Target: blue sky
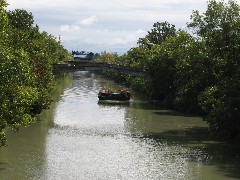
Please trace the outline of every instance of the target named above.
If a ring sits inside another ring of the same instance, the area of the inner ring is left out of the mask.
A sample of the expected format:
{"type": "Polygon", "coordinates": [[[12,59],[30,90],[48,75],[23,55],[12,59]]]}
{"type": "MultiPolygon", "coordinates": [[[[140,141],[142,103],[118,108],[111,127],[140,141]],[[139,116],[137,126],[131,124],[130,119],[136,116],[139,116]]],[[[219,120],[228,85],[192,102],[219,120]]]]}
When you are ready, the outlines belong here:
{"type": "Polygon", "coordinates": [[[9,4],[8,9],[23,9],[33,13],[35,22],[40,27],[40,31],[45,31],[57,37],[60,35],[63,46],[70,51],[72,50],[89,51],[101,53],[102,51],[123,53],[128,51],[131,47],[135,47],[139,38],[144,37],[151,28],[155,22],[161,22],[166,21],[176,26],[177,29],[186,27],[186,23],[190,21],[192,10],[198,10],[203,13],[206,10],[207,2],[206,0],[199,0],[195,1],[191,0],[6,0],[9,4]]]}

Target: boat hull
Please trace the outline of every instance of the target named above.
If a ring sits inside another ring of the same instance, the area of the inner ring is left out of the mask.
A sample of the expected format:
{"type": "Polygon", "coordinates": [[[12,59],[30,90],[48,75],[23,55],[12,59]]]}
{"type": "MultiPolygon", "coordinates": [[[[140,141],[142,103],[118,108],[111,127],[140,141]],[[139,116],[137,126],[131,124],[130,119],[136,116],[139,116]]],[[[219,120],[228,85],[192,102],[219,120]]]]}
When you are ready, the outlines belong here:
{"type": "Polygon", "coordinates": [[[115,100],[99,100],[98,103],[101,104],[105,104],[116,105],[114,104],[118,105],[121,104],[122,105],[126,105],[130,104],[130,101],[128,100],[122,101],[124,100],[119,101],[115,100]]]}
{"type": "Polygon", "coordinates": [[[130,92],[128,91],[111,92],[108,91],[100,91],[98,95],[99,100],[104,100],[119,101],[129,101],[130,99],[130,92]]]}
{"type": "Polygon", "coordinates": [[[130,99],[130,97],[120,97],[106,96],[98,96],[99,100],[103,100],[118,101],[129,101],[130,99]]]}

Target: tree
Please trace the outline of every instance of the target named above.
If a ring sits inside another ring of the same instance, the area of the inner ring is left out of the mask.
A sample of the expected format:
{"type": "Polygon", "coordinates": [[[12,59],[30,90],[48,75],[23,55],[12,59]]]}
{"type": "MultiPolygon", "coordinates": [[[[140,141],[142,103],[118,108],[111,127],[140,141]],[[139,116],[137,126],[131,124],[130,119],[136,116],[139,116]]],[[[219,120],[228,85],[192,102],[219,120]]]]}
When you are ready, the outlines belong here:
{"type": "Polygon", "coordinates": [[[88,54],[87,52],[86,59],[91,60],[93,59],[94,55],[94,53],[93,52],[89,52],[88,54]]]}
{"type": "Polygon", "coordinates": [[[207,55],[211,60],[212,67],[214,78],[213,84],[205,89],[201,95],[199,96],[200,104],[205,111],[206,115],[205,119],[210,125],[212,130],[225,137],[232,138],[240,137],[240,122],[239,118],[240,112],[240,95],[239,90],[240,84],[239,80],[240,74],[240,63],[239,61],[240,57],[239,53],[240,49],[240,7],[236,2],[231,0],[226,3],[222,1],[209,0],[207,11],[201,16],[198,11],[194,11],[191,17],[192,22],[190,22],[188,26],[194,29],[195,32],[206,45],[207,55]]]}
{"type": "Polygon", "coordinates": [[[36,121],[36,117],[31,113],[32,105],[37,99],[39,95],[37,91],[34,87],[35,81],[35,77],[31,68],[29,55],[21,48],[13,48],[14,46],[11,36],[13,32],[10,26],[7,12],[5,10],[6,5],[5,1],[1,1],[0,8],[1,16],[1,27],[3,27],[0,32],[1,36],[0,45],[0,105],[0,147],[6,144],[6,138],[3,129],[9,127],[14,130],[17,130],[19,126],[26,126],[36,121]]]}
{"type": "Polygon", "coordinates": [[[150,50],[141,48],[142,47],[136,47],[132,48],[127,52],[128,66],[141,68],[146,69],[148,68],[148,64],[150,52],[150,50]]]}
{"type": "Polygon", "coordinates": [[[31,28],[34,23],[34,19],[32,13],[27,12],[26,10],[20,9],[16,9],[12,11],[10,11],[9,10],[8,15],[10,26],[13,28],[20,29],[24,29],[31,28]]]}
{"type": "Polygon", "coordinates": [[[116,53],[108,53],[105,51],[103,51],[98,59],[98,61],[103,62],[105,62],[109,64],[117,64],[118,60],[118,54],[116,53]]]}
{"type": "MultiPolygon", "coordinates": [[[[7,14],[5,10],[7,4],[5,0],[1,0],[3,1],[0,1],[0,53],[1,51],[0,58],[0,68],[3,66],[4,56],[8,54],[7,53],[4,47],[5,42],[7,38],[6,28],[7,28],[8,23],[8,19],[7,14]]],[[[2,114],[1,112],[0,115],[0,146],[1,146],[5,145],[6,141],[5,132],[4,134],[3,130],[7,125],[7,121],[2,118],[2,114]]],[[[2,98],[3,94],[1,90],[0,97],[0,104],[1,106],[4,101],[5,102],[2,98]]],[[[0,76],[0,87],[2,90],[3,86],[2,81],[2,76],[0,76]]],[[[1,110],[2,108],[0,106],[0,108],[1,110]]],[[[2,75],[1,72],[0,75],[2,75]]],[[[2,112],[2,110],[0,111],[2,112]]]]}
{"type": "Polygon", "coordinates": [[[176,30],[174,25],[172,25],[165,21],[166,22],[158,22],[154,23],[153,27],[154,28],[150,30],[152,31],[148,31],[148,33],[144,38],[140,38],[138,41],[139,46],[145,48],[149,49],[150,48],[155,44],[159,45],[163,43],[168,37],[175,36],[176,36],[176,30]]]}
{"type": "Polygon", "coordinates": [[[139,39],[139,46],[146,49],[150,48],[149,55],[150,58],[148,63],[147,71],[150,76],[151,81],[153,89],[152,98],[160,100],[167,100],[173,89],[174,74],[175,62],[175,58],[174,60],[171,53],[172,49],[171,50],[172,43],[169,47],[165,42],[172,37],[176,37],[176,31],[175,26],[168,23],[169,22],[164,22],[160,23],[158,22],[153,25],[154,28],[150,31],[148,33],[144,39],[139,39]]]}
{"type": "Polygon", "coordinates": [[[0,146],[6,145],[6,140],[5,133],[2,131],[6,128],[10,128],[17,132],[20,126],[28,126],[36,121],[36,114],[41,112],[43,109],[47,108],[51,101],[51,94],[53,87],[52,63],[56,63],[68,56],[68,52],[60,44],[55,38],[44,32],[40,34],[38,26],[33,27],[33,15],[24,10],[17,10],[6,12],[7,3],[3,0],[0,3],[0,110],[0,146]]]}

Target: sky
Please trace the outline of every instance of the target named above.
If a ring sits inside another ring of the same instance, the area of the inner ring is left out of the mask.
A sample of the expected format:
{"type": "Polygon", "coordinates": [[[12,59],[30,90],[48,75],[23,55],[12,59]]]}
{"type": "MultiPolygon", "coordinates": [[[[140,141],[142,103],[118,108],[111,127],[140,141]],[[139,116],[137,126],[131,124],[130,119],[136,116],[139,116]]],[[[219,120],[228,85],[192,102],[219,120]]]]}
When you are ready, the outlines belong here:
{"type": "Polygon", "coordinates": [[[207,5],[207,0],[124,0],[7,0],[9,5],[7,8],[8,10],[23,9],[33,14],[35,23],[39,26],[40,31],[45,31],[58,38],[60,35],[61,43],[66,49],[70,51],[74,50],[101,53],[102,51],[113,52],[120,54],[127,52],[131,48],[137,46],[138,39],[143,37],[152,29],[154,22],[162,22],[166,21],[176,26],[177,29],[182,28],[186,28],[186,23],[191,21],[189,20],[193,10],[198,10],[205,13],[207,5]]]}

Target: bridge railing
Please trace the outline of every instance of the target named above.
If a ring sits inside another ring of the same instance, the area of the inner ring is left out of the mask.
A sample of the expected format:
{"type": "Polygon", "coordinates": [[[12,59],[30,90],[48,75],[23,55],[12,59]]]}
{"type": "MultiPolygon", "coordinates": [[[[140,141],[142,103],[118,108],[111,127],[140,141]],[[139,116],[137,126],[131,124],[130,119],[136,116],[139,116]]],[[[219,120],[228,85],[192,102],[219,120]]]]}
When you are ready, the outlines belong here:
{"type": "Polygon", "coordinates": [[[85,61],[67,61],[66,64],[55,64],[53,65],[53,69],[54,73],[72,71],[82,70],[93,71],[106,71],[122,73],[126,74],[130,74],[134,76],[144,78],[148,78],[148,74],[142,69],[133,67],[128,67],[120,65],[104,63],[104,62],[85,61]]]}

